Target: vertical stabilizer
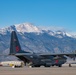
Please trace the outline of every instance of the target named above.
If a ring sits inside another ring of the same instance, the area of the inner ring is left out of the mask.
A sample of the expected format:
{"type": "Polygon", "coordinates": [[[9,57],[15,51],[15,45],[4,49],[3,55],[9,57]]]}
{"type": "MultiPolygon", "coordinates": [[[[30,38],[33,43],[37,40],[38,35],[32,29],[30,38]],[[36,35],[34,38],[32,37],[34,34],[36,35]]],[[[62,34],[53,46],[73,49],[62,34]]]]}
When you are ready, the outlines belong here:
{"type": "Polygon", "coordinates": [[[15,31],[12,31],[11,35],[10,48],[10,54],[12,55],[18,53],[25,53],[25,51],[22,51],[21,48],[20,44],[15,31]]]}

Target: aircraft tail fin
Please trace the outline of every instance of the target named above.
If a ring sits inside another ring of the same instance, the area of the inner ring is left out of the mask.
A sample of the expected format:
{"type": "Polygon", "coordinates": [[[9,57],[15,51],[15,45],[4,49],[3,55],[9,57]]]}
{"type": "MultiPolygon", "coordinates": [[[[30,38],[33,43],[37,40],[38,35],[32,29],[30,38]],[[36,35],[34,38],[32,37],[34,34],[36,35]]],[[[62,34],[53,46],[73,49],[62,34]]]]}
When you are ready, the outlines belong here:
{"type": "Polygon", "coordinates": [[[21,50],[21,47],[18,39],[15,31],[12,31],[11,35],[10,48],[10,55],[13,55],[17,53],[27,53],[25,51],[21,50]]]}

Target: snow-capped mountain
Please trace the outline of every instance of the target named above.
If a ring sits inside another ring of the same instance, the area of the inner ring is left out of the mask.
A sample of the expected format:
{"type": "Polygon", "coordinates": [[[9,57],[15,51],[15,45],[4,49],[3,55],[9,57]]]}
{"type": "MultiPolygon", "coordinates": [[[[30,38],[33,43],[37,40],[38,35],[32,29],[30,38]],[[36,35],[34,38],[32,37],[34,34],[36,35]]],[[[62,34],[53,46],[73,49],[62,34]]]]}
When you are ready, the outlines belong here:
{"type": "Polygon", "coordinates": [[[1,29],[0,27],[0,34],[7,34],[8,32],[12,32],[14,30],[18,32],[25,33],[25,32],[30,33],[31,32],[40,33],[42,31],[40,29],[35,26],[34,26],[30,23],[24,23],[22,24],[18,24],[10,26],[11,27],[3,28],[1,29]]]}
{"type": "Polygon", "coordinates": [[[34,26],[30,23],[22,23],[24,24],[19,24],[15,25],[17,31],[20,32],[24,33],[25,32],[29,32],[27,33],[32,32],[38,32],[38,33],[42,31],[38,28],[39,27],[34,26]]]}
{"type": "Polygon", "coordinates": [[[0,28],[0,34],[6,34],[10,33],[15,30],[15,31],[23,33],[47,33],[52,36],[59,37],[60,38],[65,36],[72,37],[74,37],[70,34],[69,34],[66,32],[58,30],[57,31],[45,30],[42,29],[35,26],[31,23],[25,23],[21,24],[16,24],[6,28],[0,28]]]}
{"type": "Polygon", "coordinates": [[[66,32],[59,30],[58,31],[44,30],[37,27],[30,23],[24,23],[22,24],[13,25],[11,26],[6,28],[0,29],[0,52],[6,54],[10,53],[9,52],[10,46],[10,39],[11,35],[10,35],[12,31],[16,31],[17,35],[21,45],[22,49],[26,51],[37,52],[35,53],[39,52],[37,53],[46,52],[55,53],[70,52],[74,52],[72,51],[76,50],[76,38],[73,38],[72,35],[71,35],[66,32]]]}

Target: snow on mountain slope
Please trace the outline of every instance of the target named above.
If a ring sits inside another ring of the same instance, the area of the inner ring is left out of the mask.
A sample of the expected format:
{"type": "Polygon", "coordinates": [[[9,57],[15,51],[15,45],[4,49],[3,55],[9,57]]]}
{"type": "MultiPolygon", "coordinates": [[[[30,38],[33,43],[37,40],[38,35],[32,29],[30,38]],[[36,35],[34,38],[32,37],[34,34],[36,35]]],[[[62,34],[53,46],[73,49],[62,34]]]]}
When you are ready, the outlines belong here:
{"type": "Polygon", "coordinates": [[[19,24],[10,26],[2,29],[0,29],[0,50],[2,53],[2,50],[8,50],[10,45],[10,35],[13,30],[17,32],[18,33],[18,37],[22,48],[23,48],[24,51],[25,49],[29,51],[32,50],[30,51],[39,52],[37,51],[42,52],[66,52],[64,51],[69,52],[69,50],[72,51],[72,50],[76,50],[76,39],[74,38],[72,38],[72,36],[66,32],[59,30],[60,31],[45,30],[39,28],[30,23],[22,23],[24,24],[19,24]],[[39,32],[39,36],[38,34],[39,32]]]}
{"type": "Polygon", "coordinates": [[[14,25],[12,25],[12,26],[4,28],[0,28],[0,34],[4,34],[5,35],[12,32],[12,31],[16,31],[16,29],[14,25]]]}
{"type": "Polygon", "coordinates": [[[9,32],[10,33],[14,30],[18,32],[25,33],[25,32],[28,33],[32,33],[33,32],[38,34],[39,33],[45,33],[45,32],[52,36],[58,37],[59,38],[63,38],[64,36],[73,37],[75,38],[74,35],[72,35],[66,32],[60,30],[56,31],[52,31],[47,29],[48,30],[42,30],[42,29],[37,27],[30,23],[24,23],[20,24],[16,24],[5,28],[0,28],[0,34],[4,34],[4,35],[8,33],[9,32]]]}
{"type": "Polygon", "coordinates": [[[19,24],[15,25],[17,31],[20,32],[24,33],[25,32],[41,32],[41,30],[35,26],[34,26],[30,23],[22,23],[24,24],[19,24]]]}
{"type": "Polygon", "coordinates": [[[73,37],[72,35],[64,31],[57,30],[59,31],[56,31],[54,36],[61,38],[66,37],[64,36],[73,37]]]}

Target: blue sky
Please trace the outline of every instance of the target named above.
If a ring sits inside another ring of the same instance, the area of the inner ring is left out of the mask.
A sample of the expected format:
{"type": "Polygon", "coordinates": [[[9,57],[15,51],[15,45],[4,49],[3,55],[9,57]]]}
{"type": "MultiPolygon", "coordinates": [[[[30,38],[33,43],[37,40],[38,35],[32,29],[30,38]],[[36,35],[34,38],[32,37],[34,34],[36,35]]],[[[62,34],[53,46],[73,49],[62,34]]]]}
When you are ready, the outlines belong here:
{"type": "Polygon", "coordinates": [[[71,31],[76,32],[76,0],[0,0],[0,28],[2,28],[15,24],[23,23],[28,22],[32,23],[37,26],[43,26],[47,27],[45,26],[50,27],[52,26],[57,27],[61,27],[71,31]]]}

